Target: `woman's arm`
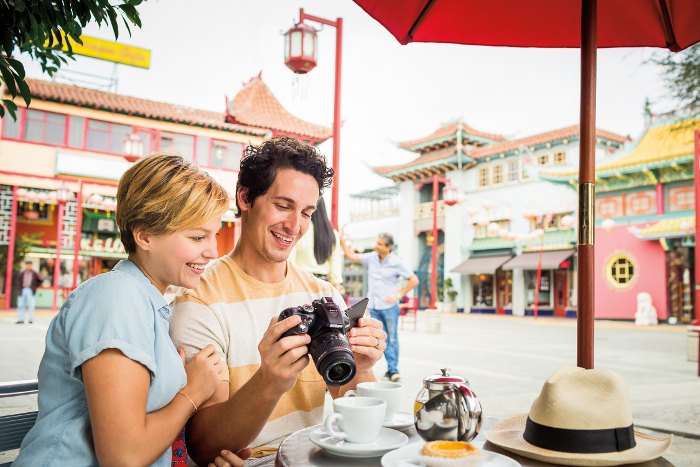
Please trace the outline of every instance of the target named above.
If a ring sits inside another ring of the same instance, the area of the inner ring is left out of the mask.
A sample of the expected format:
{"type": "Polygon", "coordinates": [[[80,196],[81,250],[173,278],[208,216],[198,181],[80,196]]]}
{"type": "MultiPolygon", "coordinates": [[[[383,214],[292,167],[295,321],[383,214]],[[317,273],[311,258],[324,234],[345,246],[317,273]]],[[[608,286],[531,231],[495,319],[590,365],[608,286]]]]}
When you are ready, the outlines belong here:
{"type": "Polygon", "coordinates": [[[338,232],[334,230],[333,232],[335,237],[335,244],[329,259],[329,275],[328,273],[329,282],[334,286],[343,282],[342,271],[342,265],[343,259],[340,250],[341,249],[340,242],[340,236],[338,232]]]}
{"type": "Polygon", "coordinates": [[[339,235],[340,244],[343,249],[345,255],[348,260],[358,263],[361,263],[360,257],[357,253],[353,251],[346,245],[341,232],[339,235]]]}
{"type": "Polygon", "coordinates": [[[193,403],[199,405],[209,398],[221,380],[220,372],[223,364],[212,346],[207,346],[187,364],[188,383],[182,391],[194,402],[179,394],[166,406],[157,411],[146,414],[146,406],[150,383],[150,371],[142,364],[128,358],[119,349],[107,349],[82,364],[82,374],[86,392],[96,454],[100,466],[149,466],[165,453],[194,410],[193,403]]]}

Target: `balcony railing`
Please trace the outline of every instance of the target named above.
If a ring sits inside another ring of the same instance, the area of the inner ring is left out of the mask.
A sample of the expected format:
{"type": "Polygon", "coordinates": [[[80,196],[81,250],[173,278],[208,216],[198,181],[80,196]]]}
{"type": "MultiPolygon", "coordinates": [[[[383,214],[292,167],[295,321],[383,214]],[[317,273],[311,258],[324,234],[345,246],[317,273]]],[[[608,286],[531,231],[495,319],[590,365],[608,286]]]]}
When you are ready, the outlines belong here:
{"type": "MultiPolygon", "coordinates": [[[[432,219],[433,215],[433,202],[424,203],[418,204],[414,206],[414,220],[425,219],[432,219]]],[[[439,200],[437,203],[437,207],[438,211],[437,213],[438,217],[445,215],[445,206],[444,201],[439,200]]]]}

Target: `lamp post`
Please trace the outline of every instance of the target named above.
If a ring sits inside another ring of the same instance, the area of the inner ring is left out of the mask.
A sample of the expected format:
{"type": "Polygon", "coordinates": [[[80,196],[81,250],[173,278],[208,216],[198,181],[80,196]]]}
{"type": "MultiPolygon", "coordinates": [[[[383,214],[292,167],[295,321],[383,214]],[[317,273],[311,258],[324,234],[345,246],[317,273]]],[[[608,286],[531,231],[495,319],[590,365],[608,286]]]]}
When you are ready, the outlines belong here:
{"type": "Polygon", "coordinates": [[[312,28],[304,24],[304,20],[313,21],[336,28],[336,45],[335,78],[334,109],[333,138],[333,166],[335,173],[333,179],[332,196],[331,223],[334,229],[338,229],[339,164],[340,110],[341,70],[342,48],[342,38],[343,18],[337,18],[336,22],[303,13],[305,9],[301,8],[299,23],[285,33],[285,63],[294,73],[305,74],[316,66],[316,56],[317,52],[316,31],[312,28]]]}
{"type": "Polygon", "coordinates": [[[433,227],[432,231],[433,241],[431,247],[431,263],[432,267],[431,278],[431,296],[429,309],[436,309],[435,303],[437,296],[437,253],[438,235],[437,222],[438,200],[439,194],[438,187],[440,182],[445,183],[446,186],[443,192],[445,196],[449,195],[451,197],[449,206],[457,203],[457,190],[450,185],[450,180],[434,174],[433,177],[433,227]]]}
{"type": "Polygon", "coordinates": [[[56,257],[54,267],[53,294],[52,311],[57,311],[57,299],[59,286],[59,282],[61,270],[61,259],[60,259],[62,243],[62,228],[65,205],[71,198],[72,194],[69,188],[62,184],[56,191],[58,204],[57,221],[56,252],[56,257]]]}

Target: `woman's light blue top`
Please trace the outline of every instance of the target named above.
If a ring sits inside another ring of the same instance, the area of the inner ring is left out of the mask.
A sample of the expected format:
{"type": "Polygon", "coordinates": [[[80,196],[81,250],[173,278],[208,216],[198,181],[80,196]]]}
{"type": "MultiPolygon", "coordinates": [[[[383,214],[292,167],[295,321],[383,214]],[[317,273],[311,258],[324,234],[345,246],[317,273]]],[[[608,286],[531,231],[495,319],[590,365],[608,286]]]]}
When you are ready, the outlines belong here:
{"type": "MultiPolygon", "coordinates": [[[[165,407],[185,385],[187,379],[181,359],[168,335],[171,310],[164,298],[133,262],[123,259],[110,272],[98,275],[82,284],[70,294],[57,316],[52,320],[46,336],[46,347],[38,372],[39,387],[38,400],[39,411],[36,424],[26,436],[13,467],[84,466],[97,466],[85,389],[81,371],[81,364],[106,349],[118,349],[127,357],[142,364],[150,371],[151,379],[146,408],[147,414],[165,407]]],[[[152,466],[167,467],[171,462],[171,451],[169,447],[152,466]]]]}

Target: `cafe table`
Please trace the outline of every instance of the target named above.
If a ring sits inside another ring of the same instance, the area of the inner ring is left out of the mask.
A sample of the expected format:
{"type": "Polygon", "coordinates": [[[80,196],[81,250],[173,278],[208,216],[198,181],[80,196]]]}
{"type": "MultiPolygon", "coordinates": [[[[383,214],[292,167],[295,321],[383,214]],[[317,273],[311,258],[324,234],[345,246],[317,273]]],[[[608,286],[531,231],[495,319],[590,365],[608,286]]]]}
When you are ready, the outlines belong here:
{"type": "MultiPolygon", "coordinates": [[[[328,454],[321,448],[312,443],[309,438],[309,434],[315,430],[323,427],[323,425],[317,425],[296,432],[289,436],[281,445],[273,464],[271,455],[269,463],[256,463],[256,466],[295,467],[324,467],[339,466],[372,467],[381,466],[381,457],[365,458],[349,458],[336,456],[328,454]]],[[[546,467],[554,465],[523,457],[505,450],[485,440],[483,433],[504,419],[484,416],[480,434],[471,442],[476,446],[482,449],[505,455],[517,461],[524,467],[546,467]]],[[[627,467],[674,467],[671,463],[661,457],[649,462],[634,464],[627,464],[627,467]]],[[[414,427],[403,431],[409,438],[408,444],[425,442],[417,433],[414,427]]]]}

